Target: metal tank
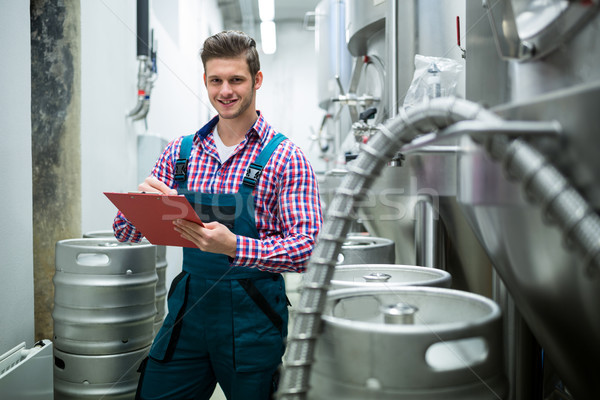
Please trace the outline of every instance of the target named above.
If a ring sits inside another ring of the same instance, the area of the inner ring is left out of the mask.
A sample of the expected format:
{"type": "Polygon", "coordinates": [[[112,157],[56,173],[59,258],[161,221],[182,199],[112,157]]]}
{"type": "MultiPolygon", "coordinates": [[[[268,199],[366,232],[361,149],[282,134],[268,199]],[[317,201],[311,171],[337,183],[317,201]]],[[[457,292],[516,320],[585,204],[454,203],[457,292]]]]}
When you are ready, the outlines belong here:
{"type": "MultiPolygon", "coordinates": [[[[167,250],[166,246],[156,246],[156,271],[158,279],[157,281],[155,293],[156,301],[156,308],[157,312],[155,317],[154,328],[156,334],[161,327],[166,315],[166,297],[167,293],[166,272],[168,265],[166,254],[167,250]]],[[[102,230],[98,231],[92,231],[84,233],[83,238],[114,238],[114,232],[111,230],[102,230]]],[[[141,244],[148,244],[149,242],[145,238],[141,244]]]]}
{"type": "Polygon", "coordinates": [[[344,242],[337,260],[338,265],[362,264],[373,263],[395,263],[395,246],[394,241],[386,238],[376,237],[365,235],[360,236],[348,236],[344,242]]]}
{"type": "Polygon", "coordinates": [[[370,264],[344,265],[336,267],[330,283],[332,290],[347,288],[371,288],[386,287],[409,286],[425,286],[450,288],[452,281],[451,275],[447,272],[439,269],[392,264],[370,264]]]}
{"type": "Polygon", "coordinates": [[[54,387],[57,400],[130,400],[134,398],[140,374],[137,371],[140,364],[149,353],[150,345],[137,350],[124,353],[103,355],[92,355],[72,354],[58,350],[54,350],[54,387]]]}
{"type": "Polygon", "coordinates": [[[503,373],[502,340],[500,331],[501,315],[499,308],[494,302],[482,296],[450,289],[417,287],[342,289],[329,292],[323,319],[322,333],[317,341],[308,399],[346,400],[355,399],[445,399],[469,400],[505,399],[507,386],[503,373]]]}
{"type": "MultiPolygon", "coordinates": [[[[371,235],[393,239],[396,245],[396,263],[408,265],[420,265],[448,270],[453,275],[455,287],[492,297],[492,268],[489,259],[468,225],[456,201],[456,167],[458,146],[454,141],[442,145],[415,149],[407,148],[380,171],[380,176],[357,206],[358,218],[371,235]]],[[[362,124],[355,123],[349,137],[356,136],[361,143],[367,141],[377,124],[396,115],[413,78],[415,54],[420,53],[435,56],[460,58],[461,52],[453,41],[455,37],[455,16],[449,14],[460,7],[453,5],[433,6],[432,2],[374,2],[348,1],[347,5],[346,24],[348,50],[355,56],[379,60],[383,66],[379,69],[372,67],[353,72],[353,80],[358,79],[356,97],[365,97],[367,93],[382,100],[373,106],[378,110],[375,118],[362,124]],[[382,90],[378,83],[381,79],[385,82],[382,90]]],[[[351,161],[346,168],[353,168],[351,161]]]]}
{"type": "Polygon", "coordinates": [[[54,325],[54,340],[55,348],[68,353],[87,355],[121,353],[149,346],[153,338],[153,326],[156,313],[155,301],[156,273],[156,248],[150,244],[133,245],[120,243],[115,239],[88,238],[63,240],[56,243],[56,271],[53,279],[55,290],[53,315],[54,325]]]}
{"type": "Polygon", "coordinates": [[[582,235],[596,244],[600,233],[592,229],[600,204],[600,162],[596,152],[600,145],[596,128],[600,122],[597,109],[600,99],[600,46],[597,41],[600,30],[599,2],[531,1],[503,1],[468,4],[467,71],[468,76],[489,76],[489,71],[499,71],[498,81],[472,79],[467,84],[468,99],[487,102],[497,114],[508,120],[533,121],[553,121],[561,127],[560,137],[529,140],[529,144],[539,151],[541,156],[519,159],[520,168],[507,172],[480,145],[468,138],[462,138],[459,159],[459,203],[470,225],[487,252],[520,313],[543,350],[544,367],[524,373],[544,375],[554,396],[568,396],[577,400],[598,397],[595,381],[596,360],[600,357],[600,273],[594,263],[600,249],[582,245],[582,235]],[[550,215],[564,215],[563,221],[550,215]],[[517,175],[524,181],[514,182],[517,175]]]}

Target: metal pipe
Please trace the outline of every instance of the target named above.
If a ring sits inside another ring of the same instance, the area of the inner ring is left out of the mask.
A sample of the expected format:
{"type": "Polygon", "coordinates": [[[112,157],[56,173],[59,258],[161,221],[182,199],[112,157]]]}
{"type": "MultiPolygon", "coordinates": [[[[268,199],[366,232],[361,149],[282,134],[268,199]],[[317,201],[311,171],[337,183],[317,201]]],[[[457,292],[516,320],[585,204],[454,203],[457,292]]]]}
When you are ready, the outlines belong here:
{"type": "Polygon", "coordinates": [[[439,224],[439,217],[435,209],[429,196],[422,196],[417,202],[415,206],[415,237],[416,265],[434,268],[440,268],[439,261],[439,251],[440,247],[438,242],[439,224]]]}
{"type": "Polygon", "coordinates": [[[143,56],[150,57],[149,32],[149,0],[137,0],[137,56],[143,56]]]}
{"type": "MultiPolygon", "coordinates": [[[[416,107],[379,126],[379,132],[364,145],[356,160],[348,168],[349,172],[342,182],[328,208],[327,217],[307,269],[284,360],[277,397],[281,399],[305,400],[308,393],[311,367],[330,281],[335,270],[336,260],[353,219],[355,202],[363,197],[388,161],[396,154],[403,144],[409,143],[418,136],[445,128],[464,120],[475,120],[498,125],[502,120],[496,115],[469,101],[453,98],[439,98],[421,106],[416,107]]],[[[501,161],[510,175],[521,181],[532,200],[539,202],[551,221],[555,221],[565,234],[583,254],[586,262],[588,277],[597,277],[600,264],[600,218],[560,173],[557,169],[550,165],[540,153],[521,139],[511,140],[505,135],[485,135],[485,147],[494,159],[501,161]]]]}
{"type": "Polygon", "coordinates": [[[388,101],[389,107],[388,113],[390,118],[394,118],[397,114],[398,104],[398,61],[397,57],[398,53],[398,14],[397,10],[398,6],[396,1],[389,1],[387,6],[386,23],[386,33],[388,53],[388,71],[391,71],[387,85],[389,89],[388,101]]]}

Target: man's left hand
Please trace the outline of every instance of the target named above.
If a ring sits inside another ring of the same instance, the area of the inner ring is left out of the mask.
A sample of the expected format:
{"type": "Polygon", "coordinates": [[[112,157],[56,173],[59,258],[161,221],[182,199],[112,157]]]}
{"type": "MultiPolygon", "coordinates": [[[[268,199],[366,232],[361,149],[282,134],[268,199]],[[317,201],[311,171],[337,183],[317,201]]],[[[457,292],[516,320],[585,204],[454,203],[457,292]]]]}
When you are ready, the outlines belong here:
{"type": "Polygon", "coordinates": [[[182,237],[194,243],[200,250],[213,253],[224,254],[233,258],[236,256],[237,242],[236,235],[232,232],[224,225],[218,222],[213,222],[205,223],[203,227],[193,222],[181,219],[174,220],[175,230],[180,233],[182,237]]]}

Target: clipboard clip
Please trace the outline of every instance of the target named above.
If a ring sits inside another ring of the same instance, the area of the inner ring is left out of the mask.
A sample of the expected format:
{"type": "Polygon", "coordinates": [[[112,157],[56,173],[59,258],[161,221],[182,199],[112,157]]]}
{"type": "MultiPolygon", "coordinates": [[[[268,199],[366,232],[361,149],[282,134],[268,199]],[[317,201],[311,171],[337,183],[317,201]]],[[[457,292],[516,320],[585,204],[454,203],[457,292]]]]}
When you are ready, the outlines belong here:
{"type": "Polygon", "coordinates": [[[175,175],[174,177],[175,181],[180,182],[185,182],[187,179],[187,173],[188,159],[184,158],[181,158],[176,160],[175,165],[175,175]]]}

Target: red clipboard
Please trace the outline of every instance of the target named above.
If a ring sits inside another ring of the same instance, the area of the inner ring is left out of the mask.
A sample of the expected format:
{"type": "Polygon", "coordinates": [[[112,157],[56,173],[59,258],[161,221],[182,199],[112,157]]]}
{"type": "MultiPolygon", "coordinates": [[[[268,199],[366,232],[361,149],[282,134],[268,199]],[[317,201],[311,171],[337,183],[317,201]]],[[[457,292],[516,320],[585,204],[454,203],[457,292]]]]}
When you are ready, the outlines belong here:
{"type": "Polygon", "coordinates": [[[204,226],[201,220],[184,195],[169,195],[146,193],[129,193],[103,192],[107,197],[144,236],[151,244],[184,247],[197,247],[191,242],[181,237],[179,233],[174,230],[173,220],[178,219],[188,220],[204,226]]]}

